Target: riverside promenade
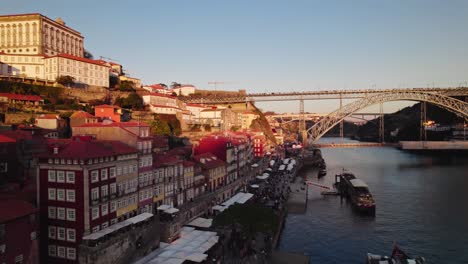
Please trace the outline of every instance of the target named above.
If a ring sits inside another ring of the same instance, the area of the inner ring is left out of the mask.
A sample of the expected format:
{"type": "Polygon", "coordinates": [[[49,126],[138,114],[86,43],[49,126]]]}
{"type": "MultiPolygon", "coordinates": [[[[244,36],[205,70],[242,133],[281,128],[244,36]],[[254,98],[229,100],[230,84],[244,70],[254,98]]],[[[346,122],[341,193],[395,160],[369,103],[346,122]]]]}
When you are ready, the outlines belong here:
{"type": "Polygon", "coordinates": [[[302,254],[298,254],[290,252],[277,251],[276,247],[279,241],[285,220],[290,209],[287,203],[291,198],[297,203],[306,204],[306,197],[302,191],[300,195],[295,195],[291,196],[295,185],[300,186],[305,186],[302,179],[296,176],[302,167],[302,162],[299,158],[293,170],[282,172],[278,170],[279,164],[282,164],[282,160],[278,160],[276,166],[271,166],[272,170],[270,176],[255,193],[254,202],[272,208],[277,216],[279,221],[273,233],[267,234],[258,232],[252,240],[242,237],[241,230],[228,230],[222,233],[221,238],[221,248],[219,254],[220,259],[211,259],[212,263],[248,264],[259,263],[288,264],[304,264],[309,263],[309,257],[302,254]]]}

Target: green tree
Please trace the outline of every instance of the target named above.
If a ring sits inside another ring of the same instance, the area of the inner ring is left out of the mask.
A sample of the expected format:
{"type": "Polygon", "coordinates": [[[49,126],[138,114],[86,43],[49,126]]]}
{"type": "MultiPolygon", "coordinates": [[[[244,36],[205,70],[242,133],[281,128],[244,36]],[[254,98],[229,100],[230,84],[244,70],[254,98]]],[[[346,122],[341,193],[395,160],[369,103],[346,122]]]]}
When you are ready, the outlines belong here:
{"type": "Polygon", "coordinates": [[[92,53],[85,49],[84,50],[84,55],[83,53],[84,58],[90,59],[94,59],[94,57],[92,53]]]}
{"type": "Polygon", "coordinates": [[[128,107],[134,110],[141,110],[144,108],[143,101],[142,97],[141,97],[136,93],[131,93],[126,99],[128,107]]]}
{"type": "Polygon", "coordinates": [[[75,81],[75,78],[71,76],[67,75],[61,75],[56,78],[56,82],[64,86],[70,87],[70,86],[74,85],[75,81]]]}
{"type": "Polygon", "coordinates": [[[168,123],[158,118],[155,119],[155,120],[150,123],[150,130],[152,135],[160,135],[158,136],[165,135],[169,135],[171,134],[171,130],[168,123]]]}
{"type": "Polygon", "coordinates": [[[122,91],[134,91],[134,83],[130,81],[126,80],[122,80],[124,81],[120,81],[119,86],[119,90],[122,91]]]}
{"type": "Polygon", "coordinates": [[[119,78],[117,76],[113,75],[109,75],[109,88],[114,88],[118,85],[119,81],[119,78]]]}
{"type": "Polygon", "coordinates": [[[256,204],[234,204],[215,217],[212,224],[216,227],[225,227],[240,226],[243,233],[249,237],[254,237],[257,232],[268,233],[273,233],[277,227],[279,218],[274,212],[273,210],[264,206],[256,204]]]}
{"type": "Polygon", "coordinates": [[[172,82],[171,84],[171,88],[177,88],[182,86],[180,83],[176,82],[172,82]]]}

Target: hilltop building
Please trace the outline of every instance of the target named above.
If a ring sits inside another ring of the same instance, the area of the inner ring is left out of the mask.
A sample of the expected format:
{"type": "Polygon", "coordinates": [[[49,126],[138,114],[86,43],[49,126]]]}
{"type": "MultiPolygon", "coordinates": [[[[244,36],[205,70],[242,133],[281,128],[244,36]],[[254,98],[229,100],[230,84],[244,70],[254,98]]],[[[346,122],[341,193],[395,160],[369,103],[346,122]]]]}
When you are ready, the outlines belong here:
{"type": "Polygon", "coordinates": [[[84,52],[83,43],[84,38],[81,33],[67,26],[64,21],[60,18],[53,20],[38,13],[26,14],[6,15],[0,16],[0,52],[8,54],[39,55],[52,56],[60,54],[68,54],[73,56],[82,57],[84,52]]]}

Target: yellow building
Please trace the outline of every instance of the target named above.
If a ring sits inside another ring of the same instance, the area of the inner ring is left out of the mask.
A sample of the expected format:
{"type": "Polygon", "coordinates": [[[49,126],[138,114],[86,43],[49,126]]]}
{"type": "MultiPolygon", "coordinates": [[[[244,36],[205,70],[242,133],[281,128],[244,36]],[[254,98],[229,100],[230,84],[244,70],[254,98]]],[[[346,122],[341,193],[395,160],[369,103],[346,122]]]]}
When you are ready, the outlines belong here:
{"type": "Polygon", "coordinates": [[[81,57],[83,57],[84,50],[83,45],[83,37],[81,33],[67,26],[64,21],[60,18],[53,20],[38,13],[26,14],[6,15],[0,16],[0,52],[11,54],[27,54],[32,55],[37,54],[51,56],[63,53],[81,57]]]}

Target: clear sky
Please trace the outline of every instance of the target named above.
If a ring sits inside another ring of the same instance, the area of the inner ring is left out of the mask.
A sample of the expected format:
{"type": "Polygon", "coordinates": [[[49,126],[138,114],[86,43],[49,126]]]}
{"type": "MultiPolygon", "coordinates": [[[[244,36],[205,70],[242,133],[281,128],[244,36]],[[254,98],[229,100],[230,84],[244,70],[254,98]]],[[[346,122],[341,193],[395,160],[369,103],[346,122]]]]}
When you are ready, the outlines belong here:
{"type": "MultiPolygon", "coordinates": [[[[85,39],[85,47],[97,58],[101,56],[112,58],[122,64],[131,75],[141,78],[144,84],[180,82],[193,84],[200,88],[213,89],[207,82],[214,81],[228,82],[217,88],[229,90],[246,89],[252,92],[340,89],[443,86],[456,86],[468,82],[468,0],[323,0],[319,1],[307,0],[222,0],[182,0],[114,1],[15,0],[2,2],[0,14],[9,14],[39,12],[53,19],[60,17],[71,27],[81,32],[85,39]]],[[[323,108],[332,108],[330,103],[306,103],[306,110],[318,112],[323,108]]],[[[276,104],[260,105],[264,109],[287,111],[289,104],[276,104]]]]}

